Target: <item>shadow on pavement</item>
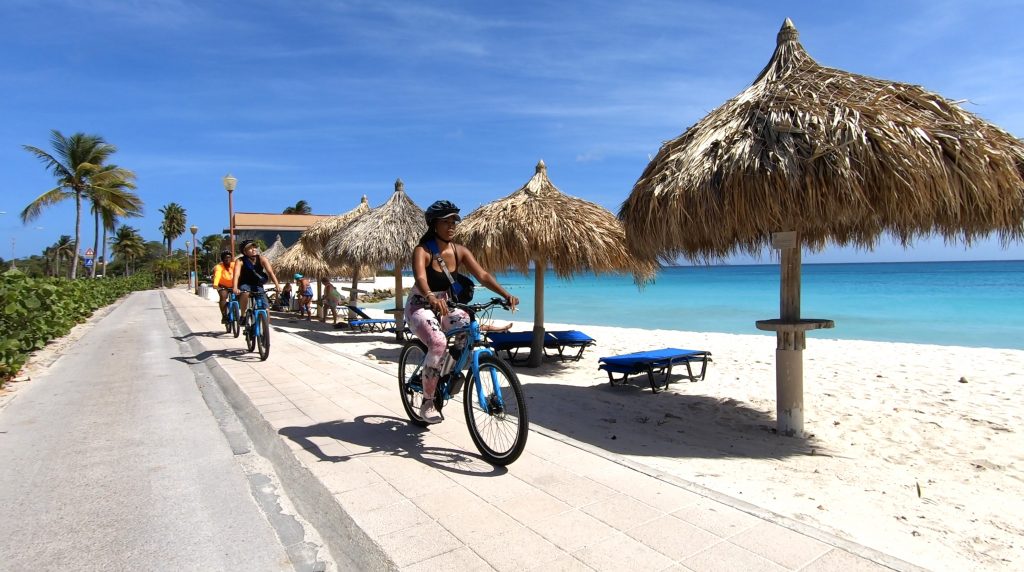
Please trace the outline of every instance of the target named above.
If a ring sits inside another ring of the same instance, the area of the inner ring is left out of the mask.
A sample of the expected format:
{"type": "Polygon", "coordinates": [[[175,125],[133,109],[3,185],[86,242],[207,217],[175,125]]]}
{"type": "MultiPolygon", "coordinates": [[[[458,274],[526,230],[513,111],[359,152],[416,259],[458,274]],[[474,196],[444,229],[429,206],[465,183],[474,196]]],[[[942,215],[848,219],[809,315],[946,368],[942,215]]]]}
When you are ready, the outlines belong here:
{"type": "Polygon", "coordinates": [[[440,470],[464,475],[489,477],[505,474],[508,469],[490,465],[474,452],[424,445],[422,437],[428,430],[410,424],[407,420],[395,417],[379,415],[359,416],[351,421],[338,421],[326,422],[304,427],[296,426],[280,428],[279,433],[295,442],[324,462],[344,462],[361,455],[391,455],[415,460],[440,470]],[[370,449],[365,452],[342,456],[327,455],[312,439],[317,437],[333,439],[342,443],[370,449]]]}
{"type": "Polygon", "coordinates": [[[543,427],[616,454],[676,458],[783,458],[824,453],[812,436],[806,439],[780,437],[775,432],[775,418],[770,413],[756,409],[736,400],[666,391],[653,395],[648,388],[632,384],[612,387],[607,384],[585,386],[539,383],[524,384],[531,425],[543,427]]]}

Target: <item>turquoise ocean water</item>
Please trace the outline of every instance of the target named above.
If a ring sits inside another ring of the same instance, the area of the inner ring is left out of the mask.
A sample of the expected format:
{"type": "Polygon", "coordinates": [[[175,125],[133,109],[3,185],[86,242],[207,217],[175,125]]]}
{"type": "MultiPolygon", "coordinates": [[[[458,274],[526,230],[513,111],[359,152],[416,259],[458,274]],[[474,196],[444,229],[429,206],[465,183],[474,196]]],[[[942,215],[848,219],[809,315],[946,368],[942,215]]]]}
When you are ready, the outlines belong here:
{"type": "MultiPolygon", "coordinates": [[[[804,264],[802,268],[802,317],[834,319],[836,329],[810,332],[809,337],[832,338],[1024,349],[1024,261],[974,262],[859,263],[855,264],[804,264]]],[[[579,275],[570,280],[557,279],[550,271],[545,277],[545,321],[555,323],[775,335],[755,329],[754,320],[779,317],[779,265],[743,265],[739,266],[675,267],[662,269],[654,282],[640,291],[629,276],[579,275]]],[[[499,280],[522,300],[521,310],[512,319],[531,322],[533,314],[533,275],[499,274],[499,280]]],[[[480,288],[478,299],[490,292],[480,288]]]]}

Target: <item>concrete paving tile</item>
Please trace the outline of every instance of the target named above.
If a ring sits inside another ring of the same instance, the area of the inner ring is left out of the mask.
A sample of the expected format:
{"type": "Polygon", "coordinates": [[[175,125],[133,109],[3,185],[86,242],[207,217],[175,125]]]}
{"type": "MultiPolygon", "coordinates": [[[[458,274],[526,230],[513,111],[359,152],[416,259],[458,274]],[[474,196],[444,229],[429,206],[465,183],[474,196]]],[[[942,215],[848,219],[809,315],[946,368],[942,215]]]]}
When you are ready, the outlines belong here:
{"type": "Polygon", "coordinates": [[[554,484],[569,479],[576,474],[561,466],[531,454],[525,454],[513,464],[509,466],[508,470],[525,482],[538,486],[554,484]]]}
{"type": "Polygon", "coordinates": [[[377,539],[378,543],[400,568],[451,552],[463,546],[461,541],[435,522],[425,522],[405,529],[383,534],[377,539]]]}
{"type": "Polygon", "coordinates": [[[255,399],[251,398],[250,399],[253,405],[259,408],[266,405],[288,404],[290,407],[294,408],[294,404],[289,401],[286,396],[280,395],[275,396],[269,396],[255,399]]]}
{"type": "Polygon", "coordinates": [[[649,477],[640,479],[634,478],[634,483],[626,492],[631,496],[665,512],[673,512],[682,508],[693,506],[705,500],[705,497],[676,485],[649,477]]]}
{"type": "Polygon", "coordinates": [[[434,469],[428,467],[426,471],[418,471],[414,474],[404,475],[397,478],[392,478],[388,479],[395,488],[410,498],[415,498],[424,495],[438,494],[435,491],[446,490],[454,484],[452,480],[446,476],[445,472],[434,469]]]}
{"type": "Polygon", "coordinates": [[[531,526],[535,523],[553,516],[570,511],[573,507],[540,489],[534,489],[509,500],[509,502],[503,502],[499,505],[502,510],[524,525],[531,526]]]}
{"type": "Polygon", "coordinates": [[[692,505],[671,513],[677,517],[723,538],[728,538],[761,523],[761,519],[737,509],[709,499],[703,499],[692,505]]]}
{"type": "Polygon", "coordinates": [[[637,541],[620,533],[597,543],[586,547],[573,553],[575,557],[596,570],[603,571],[642,570],[661,570],[675,564],[672,560],[637,541]]]}
{"type": "Polygon", "coordinates": [[[574,507],[586,506],[609,498],[617,494],[617,491],[611,489],[586,477],[570,474],[566,479],[554,483],[538,484],[537,486],[548,493],[574,507]]]}
{"type": "Polygon", "coordinates": [[[506,531],[514,530],[521,527],[519,523],[494,506],[485,503],[477,498],[476,502],[462,506],[462,510],[457,513],[442,515],[437,518],[438,522],[453,534],[469,544],[469,539],[491,537],[506,531]]]}
{"type": "Polygon", "coordinates": [[[723,540],[719,537],[671,515],[665,515],[626,531],[627,535],[674,560],[681,560],[707,549],[723,540]]]}
{"type": "Polygon", "coordinates": [[[850,553],[839,548],[834,548],[803,568],[800,572],[889,572],[893,569],[850,553]]]}
{"type": "Polygon", "coordinates": [[[499,504],[507,502],[514,502],[516,498],[538,489],[509,473],[502,474],[492,467],[492,473],[482,472],[478,474],[452,473],[449,477],[483,499],[499,504]]]}
{"type": "Polygon", "coordinates": [[[404,499],[398,503],[366,512],[362,512],[354,514],[350,513],[356,523],[372,537],[378,538],[382,535],[408,529],[428,522],[434,523],[429,517],[409,500],[404,499]]]}
{"type": "Polygon", "coordinates": [[[282,402],[278,403],[255,404],[260,412],[265,413],[263,414],[292,409],[295,407],[287,400],[283,400],[282,402]]]}
{"type": "Polygon", "coordinates": [[[459,484],[449,481],[449,485],[438,489],[410,497],[411,500],[433,519],[438,520],[443,517],[460,513],[464,507],[478,503],[482,500],[459,484]]]}
{"type": "Polygon", "coordinates": [[[329,467],[317,472],[318,478],[331,493],[336,495],[350,491],[385,482],[382,478],[375,472],[366,467],[361,463],[352,460],[335,462],[329,467]]]}
{"type": "Polygon", "coordinates": [[[618,531],[597,519],[578,510],[570,510],[545,519],[529,523],[528,526],[540,535],[557,546],[570,553],[603,541],[616,535],[618,531]]]}
{"type": "Polygon", "coordinates": [[[540,572],[586,572],[594,570],[581,561],[570,554],[561,554],[555,560],[542,563],[535,563],[532,567],[528,569],[531,572],[535,571],[540,572]]]}
{"type": "Polygon", "coordinates": [[[518,572],[544,562],[554,562],[565,553],[529,528],[519,527],[496,534],[488,534],[475,538],[461,537],[470,547],[493,567],[499,571],[518,572]]]}
{"type": "Polygon", "coordinates": [[[316,424],[314,420],[304,414],[296,409],[294,410],[287,410],[264,414],[263,417],[268,422],[277,430],[287,427],[309,427],[316,424]]]}
{"type": "Polygon", "coordinates": [[[691,557],[681,560],[681,564],[697,572],[732,572],[738,570],[742,570],[746,572],[780,572],[787,569],[725,540],[691,557]]]}
{"type": "Polygon", "coordinates": [[[790,569],[797,569],[819,558],[833,547],[805,535],[771,522],[762,522],[729,538],[729,541],[752,552],[790,569]]]}
{"type": "Polygon", "coordinates": [[[384,481],[370,485],[349,490],[334,496],[346,511],[350,514],[366,513],[385,507],[392,506],[407,500],[405,496],[395,489],[388,483],[384,481]]]}
{"type": "Polygon", "coordinates": [[[463,546],[457,549],[411,565],[402,569],[406,572],[489,572],[495,570],[490,565],[468,547],[463,546]]]}
{"type": "Polygon", "coordinates": [[[619,494],[614,496],[583,507],[582,511],[593,516],[619,530],[626,531],[664,515],[666,513],[623,494],[619,494]]]}

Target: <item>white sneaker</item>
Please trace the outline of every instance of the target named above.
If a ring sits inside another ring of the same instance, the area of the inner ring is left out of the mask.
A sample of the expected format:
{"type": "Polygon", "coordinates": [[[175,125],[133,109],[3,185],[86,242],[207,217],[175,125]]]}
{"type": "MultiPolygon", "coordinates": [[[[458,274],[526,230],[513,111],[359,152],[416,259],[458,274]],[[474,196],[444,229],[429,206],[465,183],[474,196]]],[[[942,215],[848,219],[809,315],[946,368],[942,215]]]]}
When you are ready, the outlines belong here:
{"type": "Polygon", "coordinates": [[[432,399],[430,400],[426,400],[421,405],[419,411],[419,416],[426,422],[430,424],[440,423],[443,419],[440,413],[436,409],[432,399]]]}

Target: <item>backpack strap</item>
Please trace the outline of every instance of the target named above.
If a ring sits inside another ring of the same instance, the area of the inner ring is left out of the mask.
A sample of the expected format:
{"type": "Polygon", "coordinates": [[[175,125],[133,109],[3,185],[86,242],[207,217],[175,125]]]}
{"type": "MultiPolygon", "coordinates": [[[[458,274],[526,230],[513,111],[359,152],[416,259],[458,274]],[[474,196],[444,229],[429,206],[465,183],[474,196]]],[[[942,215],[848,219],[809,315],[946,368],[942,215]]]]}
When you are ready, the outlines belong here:
{"type": "MultiPolygon", "coordinates": [[[[425,245],[432,254],[439,264],[440,267],[453,286],[456,283],[445,262],[439,251],[436,239],[428,240],[425,245]]],[[[456,250],[456,256],[457,254],[457,248],[456,250]]]]}

